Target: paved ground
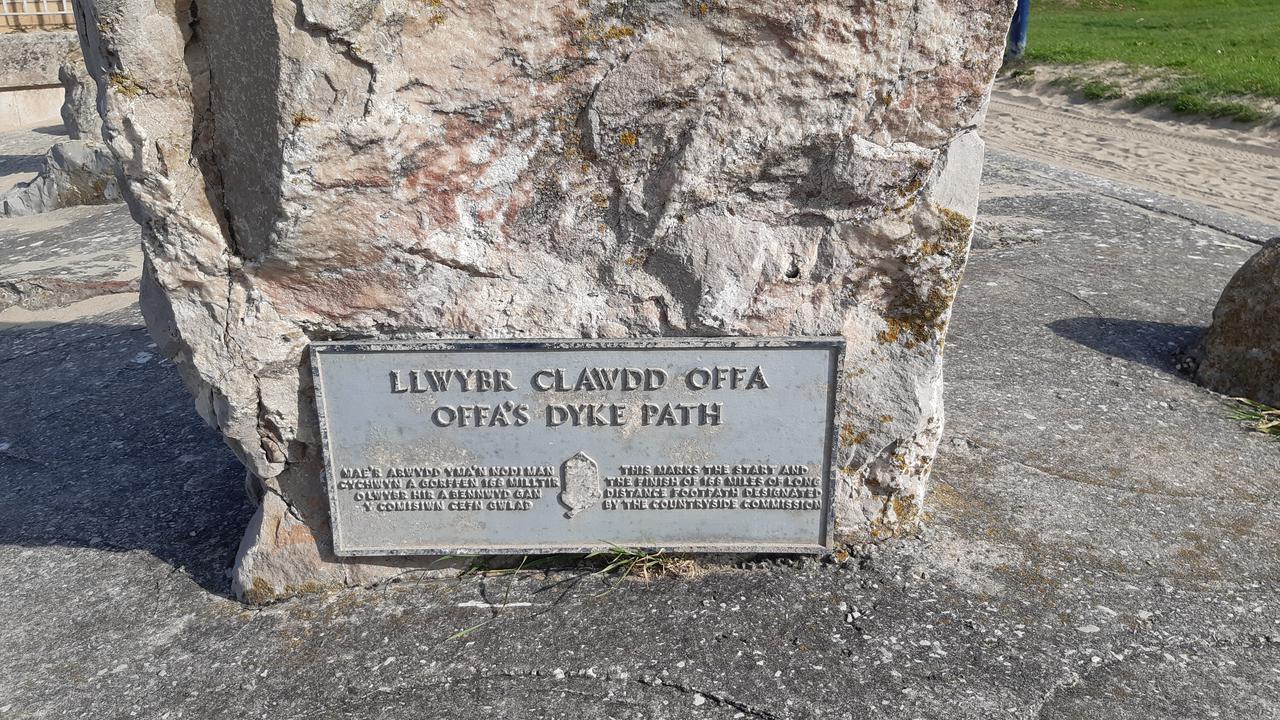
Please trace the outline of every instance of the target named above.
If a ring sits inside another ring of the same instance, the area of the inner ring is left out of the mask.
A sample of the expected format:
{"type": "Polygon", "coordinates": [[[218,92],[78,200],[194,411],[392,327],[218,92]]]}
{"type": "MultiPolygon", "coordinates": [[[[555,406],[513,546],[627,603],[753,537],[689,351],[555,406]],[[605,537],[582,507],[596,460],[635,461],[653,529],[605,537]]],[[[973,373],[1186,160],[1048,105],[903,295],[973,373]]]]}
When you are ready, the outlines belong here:
{"type": "MultiPolygon", "coordinates": [[[[137,280],[142,259],[138,228],[123,204],[70,207],[43,214],[13,218],[0,217],[0,327],[33,323],[48,324],[73,320],[108,310],[130,306],[138,289],[137,280]]],[[[17,183],[33,179],[49,146],[66,139],[61,126],[0,133],[0,195],[17,183]]]]}
{"type": "MultiPolygon", "coordinates": [[[[1255,247],[1245,239],[1279,231],[998,153],[988,169],[980,228],[948,343],[948,430],[935,476],[932,520],[921,538],[859,549],[845,562],[758,558],[703,570],[700,576],[617,583],[582,570],[437,580],[409,576],[385,587],[330,593],[254,610],[228,598],[227,568],[248,515],[238,464],[198,419],[172,368],[158,358],[132,304],[56,325],[0,327],[0,718],[839,718],[1280,718],[1280,445],[1228,421],[1224,401],[1191,384],[1175,370],[1176,354],[1206,324],[1219,288],[1255,247]]],[[[0,267],[21,258],[11,227],[0,222],[0,267]]]]}
{"type": "Polygon", "coordinates": [[[41,166],[44,154],[55,141],[66,139],[64,128],[57,126],[33,128],[0,132],[0,195],[19,182],[25,182],[35,178],[41,166]]]}

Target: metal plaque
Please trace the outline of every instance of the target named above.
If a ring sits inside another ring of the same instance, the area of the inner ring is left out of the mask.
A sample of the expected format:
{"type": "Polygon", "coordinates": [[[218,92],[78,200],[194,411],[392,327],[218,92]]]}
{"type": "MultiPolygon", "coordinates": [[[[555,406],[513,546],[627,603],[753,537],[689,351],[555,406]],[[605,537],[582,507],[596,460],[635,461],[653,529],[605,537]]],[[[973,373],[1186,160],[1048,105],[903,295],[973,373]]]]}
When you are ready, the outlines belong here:
{"type": "Polygon", "coordinates": [[[323,342],[311,345],[335,550],[339,556],[424,554],[582,552],[618,546],[713,552],[815,552],[829,546],[832,521],[832,473],[834,393],[843,342],[825,338],[659,338],[631,340],[323,342]]]}

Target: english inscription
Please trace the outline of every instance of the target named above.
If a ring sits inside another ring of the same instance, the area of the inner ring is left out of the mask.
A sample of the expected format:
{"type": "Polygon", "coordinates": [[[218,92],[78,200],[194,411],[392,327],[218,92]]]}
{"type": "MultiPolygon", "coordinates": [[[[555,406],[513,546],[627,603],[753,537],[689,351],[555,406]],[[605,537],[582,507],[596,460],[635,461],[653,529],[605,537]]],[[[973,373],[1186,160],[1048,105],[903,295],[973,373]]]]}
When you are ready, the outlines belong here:
{"type": "Polygon", "coordinates": [[[312,344],[313,366],[322,431],[335,551],[340,555],[570,552],[620,545],[678,550],[808,552],[829,545],[833,387],[841,345],[831,339],[728,339],[605,341],[461,341],[312,344]]]}

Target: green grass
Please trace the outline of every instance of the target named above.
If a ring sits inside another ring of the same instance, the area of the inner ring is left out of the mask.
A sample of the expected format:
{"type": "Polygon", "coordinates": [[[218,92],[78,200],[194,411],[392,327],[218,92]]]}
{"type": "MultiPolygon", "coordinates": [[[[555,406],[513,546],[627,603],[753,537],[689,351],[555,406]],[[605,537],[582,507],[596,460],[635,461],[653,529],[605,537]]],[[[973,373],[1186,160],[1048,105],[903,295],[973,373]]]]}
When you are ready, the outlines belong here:
{"type": "Polygon", "coordinates": [[[1123,93],[1117,85],[1101,81],[1091,81],[1084,84],[1081,88],[1082,94],[1088,99],[1095,101],[1117,99],[1123,97],[1123,93]]]}
{"type": "Polygon", "coordinates": [[[1234,118],[1247,121],[1260,120],[1262,115],[1245,103],[1223,98],[1247,96],[1280,100],[1280,2],[1269,0],[1042,0],[1032,4],[1026,60],[1034,62],[1073,64],[1115,61],[1131,66],[1164,69],[1171,80],[1164,88],[1135,98],[1140,104],[1161,105],[1177,112],[1234,118]]]}
{"type": "Polygon", "coordinates": [[[1080,93],[1087,99],[1097,101],[1118,99],[1125,96],[1122,90],[1117,84],[1096,80],[1086,80],[1077,76],[1068,75],[1056,78],[1049,83],[1066,90],[1080,93]]]}
{"type": "Polygon", "coordinates": [[[1244,398],[1232,398],[1237,404],[1233,411],[1232,418],[1249,424],[1252,430],[1273,436],[1280,437],[1280,410],[1268,406],[1261,403],[1244,398]]]}
{"type": "Polygon", "coordinates": [[[1154,90],[1141,93],[1134,97],[1135,103],[1143,107],[1155,105],[1165,107],[1179,114],[1201,115],[1216,118],[1230,118],[1239,122],[1248,123],[1257,122],[1265,119],[1267,115],[1255,107],[1242,102],[1217,100],[1203,92],[1197,92],[1184,86],[1171,89],[1154,90]]]}
{"type": "MultiPolygon", "coordinates": [[[[616,574],[619,580],[635,575],[645,579],[661,575],[688,575],[694,572],[695,566],[692,560],[683,556],[669,554],[660,549],[655,551],[638,549],[612,544],[609,550],[596,551],[587,556],[587,560],[598,560],[603,565],[595,574],[602,575],[616,574]]],[[[617,588],[615,584],[599,595],[605,595],[617,588]]]]}

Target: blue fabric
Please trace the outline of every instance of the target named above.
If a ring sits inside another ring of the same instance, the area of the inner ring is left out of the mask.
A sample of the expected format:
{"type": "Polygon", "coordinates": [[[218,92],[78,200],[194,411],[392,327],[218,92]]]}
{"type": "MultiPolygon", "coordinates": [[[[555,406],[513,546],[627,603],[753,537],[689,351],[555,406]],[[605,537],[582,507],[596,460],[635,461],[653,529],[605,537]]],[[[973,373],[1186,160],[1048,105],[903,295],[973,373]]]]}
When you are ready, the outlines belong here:
{"type": "Polygon", "coordinates": [[[1008,34],[1008,38],[1005,53],[1005,62],[1020,59],[1026,47],[1029,19],[1029,0],[1018,0],[1008,34]]]}

